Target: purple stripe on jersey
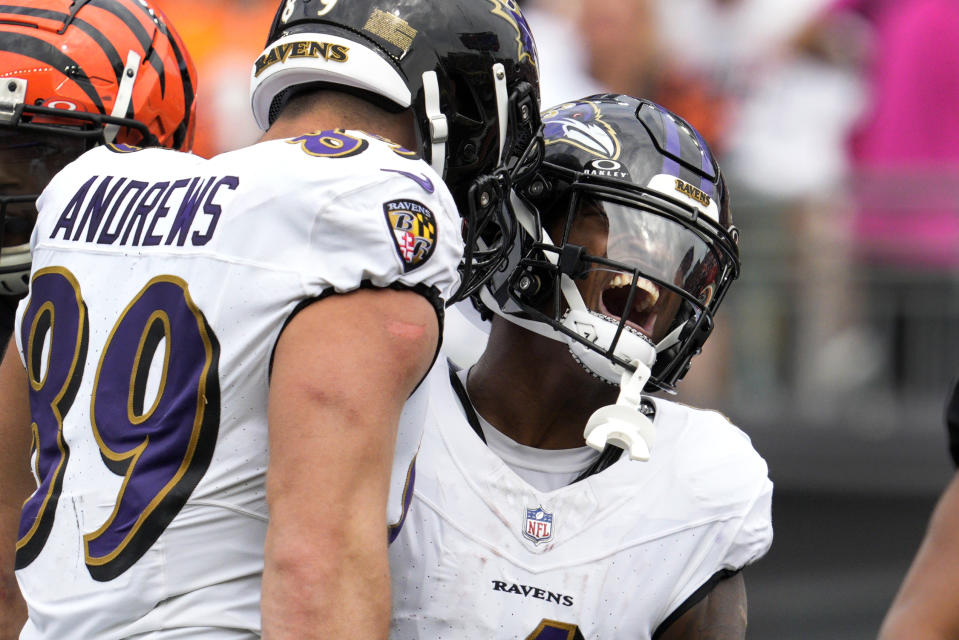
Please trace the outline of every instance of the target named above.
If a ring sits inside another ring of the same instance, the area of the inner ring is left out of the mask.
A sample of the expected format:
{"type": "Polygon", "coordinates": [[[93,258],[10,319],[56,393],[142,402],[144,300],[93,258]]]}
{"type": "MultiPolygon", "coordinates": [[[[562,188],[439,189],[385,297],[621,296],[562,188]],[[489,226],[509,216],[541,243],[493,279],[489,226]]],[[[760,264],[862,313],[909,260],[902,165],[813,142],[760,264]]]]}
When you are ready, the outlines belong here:
{"type": "MultiPolygon", "coordinates": [[[[664,129],[666,152],[675,157],[680,157],[680,143],[678,130],[675,121],[670,117],[668,117],[664,111],[657,109],[660,115],[664,129]]],[[[671,175],[679,176],[680,170],[680,166],[678,162],[671,157],[667,156],[664,158],[663,173],[671,175]]]]}
{"type": "Polygon", "coordinates": [[[414,181],[428,193],[432,194],[435,190],[434,186],[429,177],[424,174],[419,175],[419,176],[405,171],[389,169],[380,169],[384,172],[393,172],[404,176],[414,181]]]}
{"type": "Polygon", "coordinates": [[[402,499],[403,507],[402,513],[398,522],[392,525],[388,525],[388,545],[391,545],[399,535],[408,513],[409,508],[411,504],[415,482],[415,465],[416,461],[414,457],[409,468],[407,481],[402,499]]]}

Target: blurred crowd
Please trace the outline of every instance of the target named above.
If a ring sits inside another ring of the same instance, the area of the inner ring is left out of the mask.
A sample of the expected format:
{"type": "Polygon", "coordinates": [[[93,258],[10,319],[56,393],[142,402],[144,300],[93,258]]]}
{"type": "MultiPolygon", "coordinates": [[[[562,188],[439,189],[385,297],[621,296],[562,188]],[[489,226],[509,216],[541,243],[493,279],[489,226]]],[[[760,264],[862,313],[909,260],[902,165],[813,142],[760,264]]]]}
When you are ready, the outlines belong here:
{"type": "MultiPolygon", "coordinates": [[[[819,409],[857,389],[882,389],[895,393],[916,385],[946,389],[959,357],[959,340],[950,336],[949,325],[959,317],[956,269],[959,259],[959,108],[959,2],[946,0],[521,0],[539,47],[543,108],[597,92],[614,91],[649,98],[684,116],[701,131],[719,155],[729,181],[742,240],[744,275],[720,316],[716,335],[681,390],[690,402],[721,405],[733,385],[762,394],[775,384],[824,401],[812,404],[819,409]]],[[[258,135],[248,110],[248,69],[264,43],[262,27],[275,9],[276,0],[156,0],[179,29],[196,60],[200,76],[197,153],[207,156],[250,143],[258,135]]]]}
{"type": "Polygon", "coordinates": [[[717,326],[722,335],[707,344],[706,353],[680,391],[695,403],[721,404],[734,384],[758,397],[777,397],[769,392],[785,389],[802,410],[835,421],[835,405],[870,392],[891,397],[934,389],[941,402],[959,359],[955,327],[959,252],[959,113],[959,4],[951,0],[612,0],[598,4],[572,0],[533,0],[525,6],[540,49],[544,106],[598,89],[648,96],[691,121],[718,151],[731,186],[743,243],[744,276],[717,326]]]}
{"type": "Polygon", "coordinates": [[[196,137],[193,149],[196,154],[207,157],[254,143],[261,134],[254,123],[249,105],[249,82],[252,63],[265,47],[267,25],[271,24],[277,5],[277,0],[158,0],[154,5],[159,7],[176,27],[192,56],[199,76],[196,137]]]}

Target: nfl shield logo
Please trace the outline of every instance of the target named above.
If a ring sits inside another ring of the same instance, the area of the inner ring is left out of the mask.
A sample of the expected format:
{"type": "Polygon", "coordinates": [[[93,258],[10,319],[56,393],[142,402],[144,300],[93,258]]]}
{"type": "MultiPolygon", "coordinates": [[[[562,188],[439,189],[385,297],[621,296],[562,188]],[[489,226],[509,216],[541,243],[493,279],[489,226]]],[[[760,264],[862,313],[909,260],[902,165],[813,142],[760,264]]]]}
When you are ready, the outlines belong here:
{"type": "Polygon", "coordinates": [[[552,532],[553,514],[540,507],[532,509],[527,508],[523,535],[535,544],[545,543],[552,538],[552,532]]]}

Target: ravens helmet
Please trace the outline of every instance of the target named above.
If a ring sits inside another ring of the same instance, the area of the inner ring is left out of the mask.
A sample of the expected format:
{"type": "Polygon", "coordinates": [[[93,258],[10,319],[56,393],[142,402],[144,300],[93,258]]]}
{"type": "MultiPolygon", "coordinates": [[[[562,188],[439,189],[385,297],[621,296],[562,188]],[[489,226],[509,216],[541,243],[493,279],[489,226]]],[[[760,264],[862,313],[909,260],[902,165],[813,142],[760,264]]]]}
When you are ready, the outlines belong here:
{"type": "Polygon", "coordinates": [[[110,143],[190,149],[194,128],[196,72],[182,42],[161,13],[144,0],[9,0],[0,7],[0,217],[3,221],[3,248],[0,252],[0,295],[19,295],[26,291],[30,265],[29,238],[36,213],[34,203],[39,193],[56,172],[92,146],[110,143]]]}
{"type": "Polygon", "coordinates": [[[483,305],[504,318],[538,333],[567,342],[574,357],[594,375],[616,385],[640,363],[651,369],[646,388],[672,391],[713,329],[713,316],[739,270],[738,233],[732,222],[728,193],[719,166],[699,133],[682,118],[649,101],[607,93],[560,105],[542,114],[545,142],[544,161],[530,182],[518,190],[517,216],[508,268],[494,276],[478,295],[483,305]]]}
{"type": "Polygon", "coordinates": [[[536,164],[541,143],[539,122],[537,56],[532,34],[515,0],[283,0],[278,8],[265,50],[252,69],[251,98],[255,120],[263,130],[269,127],[295,92],[325,86],[356,93],[391,111],[413,110],[419,153],[429,162],[450,188],[462,216],[466,219],[466,255],[458,299],[477,287],[505,258],[500,229],[513,219],[507,212],[509,186],[522,180],[536,164]]]}

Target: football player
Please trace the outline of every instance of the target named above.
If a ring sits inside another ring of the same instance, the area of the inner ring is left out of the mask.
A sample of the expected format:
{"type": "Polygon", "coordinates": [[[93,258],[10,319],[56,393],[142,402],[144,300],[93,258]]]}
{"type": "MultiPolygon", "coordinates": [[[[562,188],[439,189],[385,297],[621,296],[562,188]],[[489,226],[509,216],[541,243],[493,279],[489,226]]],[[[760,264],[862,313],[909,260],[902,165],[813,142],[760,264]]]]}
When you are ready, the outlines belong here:
{"type": "MultiPolygon", "coordinates": [[[[39,197],[28,294],[18,309],[15,340],[3,365],[1,432],[6,461],[22,461],[30,450],[31,421],[37,489],[25,497],[16,532],[16,575],[30,611],[22,638],[305,638],[386,637],[389,624],[388,540],[399,534],[408,506],[425,402],[415,390],[437,353],[444,303],[481,282],[504,255],[495,236],[503,193],[528,170],[538,144],[536,56],[528,26],[511,0],[411,0],[394,5],[371,0],[283,0],[251,74],[251,110],[265,134],[258,144],[208,159],[118,142],[92,149],[58,173],[39,197]],[[464,242],[465,228],[468,261],[458,277],[464,242]]],[[[0,486],[23,487],[22,466],[0,472],[0,486]]],[[[65,10],[61,26],[87,32],[92,27],[65,10]]],[[[146,8],[132,0],[126,14],[148,15],[146,8]]],[[[93,0],[83,8],[115,3],[93,0]]]]}
{"type": "MultiPolygon", "coordinates": [[[[959,591],[959,473],[957,473],[943,493],[932,515],[921,545],[905,578],[883,622],[879,636],[880,640],[950,640],[959,637],[959,602],[956,595],[959,591]]],[[[956,383],[948,401],[946,415],[950,452],[954,466],[959,467],[959,382],[956,383]]]]}
{"type": "Polygon", "coordinates": [[[114,4],[49,0],[30,2],[17,0],[0,7],[0,219],[0,349],[5,348],[11,333],[16,302],[27,292],[30,268],[29,238],[32,230],[37,196],[55,173],[92,146],[114,142],[190,150],[194,128],[196,72],[179,37],[149,4],[124,1],[114,4]]]}
{"type": "MultiPolygon", "coordinates": [[[[13,0],[0,7],[0,356],[7,349],[17,304],[27,292],[30,273],[30,237],[36,215],[35,201],[43,188],[60,169],[94,146],[113,143],[189,150],[194,132],[196,73],[183,43],[161,13],[146,2],[130,1],[13,0]]],[[[17,357],[13,353],[3,372],[14,376],[17,383],[3,386],[3,426],[11,440],[0,445],[0,512],[0,639],[16,638],[26,618],[26,608],[14,579],[14,554],[22,505],[37,484],[29,472],[30,418],[17,357]]],[[[49,576],[52,582],[59,579],[57,571],[49,576]]]]}
{"type": "Polygon", "coordinates": [[[431,412],[419,457],[413,507],[398,541],[390,549],[393,578],[393,638],[482,638],[744,638],[746,605],[742,568],[764,555],[771,543],[771,485],[765,464],[746,436],[719,413],[684,406],[648,393],[673,390],[710,334],[716,310],[739,271],[738,242],[722,174],[701,136],[681,118],[650,102],[621,95],[600,95],[559,106],[543,114],[546,159],[531,182],[519,190],[510,264],[479,291],[480,303],[494,314],[487,348],[471,370],[430,373],[431,412]]]}

